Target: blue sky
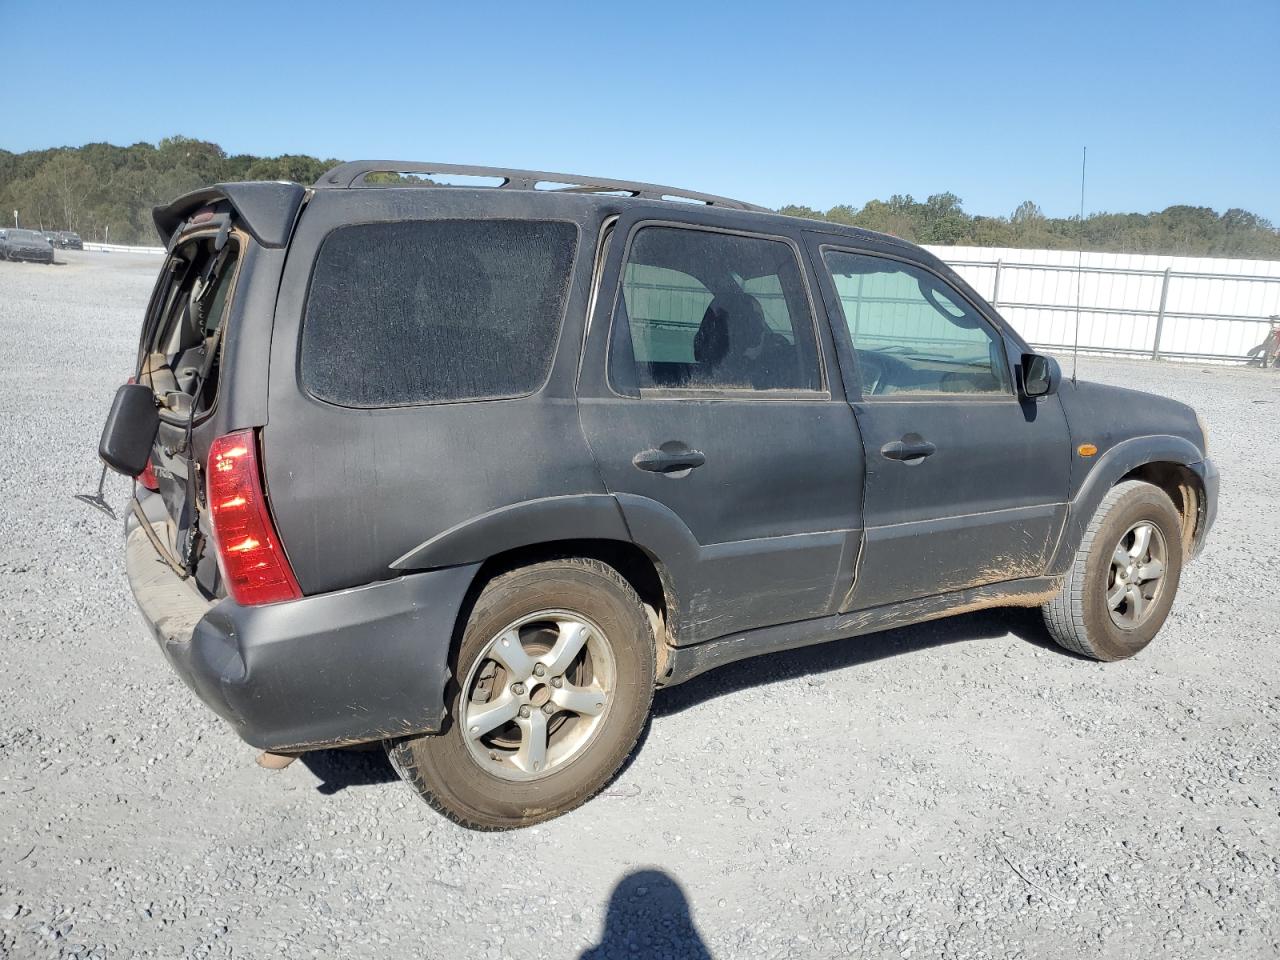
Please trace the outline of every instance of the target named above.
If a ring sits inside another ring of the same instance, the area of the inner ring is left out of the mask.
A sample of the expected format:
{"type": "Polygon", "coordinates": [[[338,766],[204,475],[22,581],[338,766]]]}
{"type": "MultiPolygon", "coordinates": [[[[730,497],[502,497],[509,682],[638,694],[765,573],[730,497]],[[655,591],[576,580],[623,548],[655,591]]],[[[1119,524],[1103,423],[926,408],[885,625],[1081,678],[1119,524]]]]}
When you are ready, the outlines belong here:
{"type": "Polygon", "coordinates": [[[1089,145],[1088,209],[1144,212],[1176,203],[1247,208],[1280,223],[1280,0],[1203,3],[786,3],[656,3],[535,5],[327,2],[105,3],[0,0],[4,73],[21,81],[0,96],[0,147],[14,151],[103,140],[123,144],[180,133],[217,142],[229,152],[416,159],[529,167],[665,182],[776,206],[790,201],[821,208],[902,193],[953,191],[971,213],[1009,214],[1022,199],[1034,199],[1052,216],[1076,212],[1081,145],[1089,145]]]}

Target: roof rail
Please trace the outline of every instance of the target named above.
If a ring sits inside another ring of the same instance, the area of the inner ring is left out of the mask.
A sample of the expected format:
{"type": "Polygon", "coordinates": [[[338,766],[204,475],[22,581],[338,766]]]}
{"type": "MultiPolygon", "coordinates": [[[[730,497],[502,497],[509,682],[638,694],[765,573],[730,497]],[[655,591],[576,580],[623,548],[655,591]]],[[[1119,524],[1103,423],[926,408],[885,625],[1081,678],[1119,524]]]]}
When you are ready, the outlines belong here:
{"type": "Polygon", "coordinates": [[[543,190],[547,192],[588,193],[613,193],[644,199],[691,201],[711,206],[770,213],[766,208],[729,198],[661,185],[559,173],[505,168],[439,163],[365,160],[340,164],[326,172],[314,185],[316,189],[333,189],[386,186],[447,187],[452,185],[433,182],[429,179],[388,183],[368,182],[367,177],[373,173],[414,174],[422,175],[439,174],[496,178],[502,180],[494,189],[543,190]],[[553,185],[540,188],[539,184],[553,185]]]}

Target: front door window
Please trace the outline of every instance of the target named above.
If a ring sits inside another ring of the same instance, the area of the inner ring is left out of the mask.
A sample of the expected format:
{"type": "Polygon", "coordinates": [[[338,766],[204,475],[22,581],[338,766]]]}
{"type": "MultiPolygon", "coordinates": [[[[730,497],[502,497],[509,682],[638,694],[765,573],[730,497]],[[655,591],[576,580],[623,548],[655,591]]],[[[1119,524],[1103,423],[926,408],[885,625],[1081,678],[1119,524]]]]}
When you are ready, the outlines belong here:
{"type": "Polygon", "coordinates": [[[1012,385],[1001,339],[965,299],[932,273],[900,261],[830,249],[823,254],[838,295],[855,354],[864,398],[934,395],[1012,395],[1012,385]]]}

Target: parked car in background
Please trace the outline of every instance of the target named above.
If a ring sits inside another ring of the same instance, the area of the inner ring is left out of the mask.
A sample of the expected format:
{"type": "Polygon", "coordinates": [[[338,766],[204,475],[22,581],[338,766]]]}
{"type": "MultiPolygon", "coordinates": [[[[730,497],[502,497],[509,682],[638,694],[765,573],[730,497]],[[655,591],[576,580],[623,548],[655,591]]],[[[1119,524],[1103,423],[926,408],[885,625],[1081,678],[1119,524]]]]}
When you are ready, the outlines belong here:
{"type": "Polygon", "coordinates": [[[7,260],[41,262],[50,264],[54,263],[54,248],[41,233],[31,229],[10,228],[5,231],[3,254],[7,260]]]}
{"type": "Polygon", "coordinates": [[[56,234],[57,239],[56,246],[63,249],[83,250],[83,242],[81,237],[76,233],[72,231],[58,231],[56,234]]]}
{"type": "MultiPolygon", "coordinates": [[[[139,481],[126,532],[126,569],[143,617],[170,663],[197,694],[272,762],[310,750],[381,740],[399,772],[432,807],[471,827],[498,829],[532,824],[572,809],[603,787],[637,745],[655,691],[738,659],[995,606],[1042,607],[1048,635],[1077,655],[1119,661],[1147,647],[1169,614],[1184,563],[1198,552],[1215,518],[1218,479],[1196,411],[1164,396],[1069,380],[939,258],[908,242],[851,227],[788,217],[725,198],[654,185],[515,170],[369,162],[338,166],[313,185],[233,182],[195,192],[154,213],[167,255],[143,325],[131,384],[120,387],[99,450],[105,462],[139,481]],[[498,188],[374,183],[370,174],[404,171],[498,177],[498,188]]],[[[723,714],[715,732],[752,719],[723,714]]]]}

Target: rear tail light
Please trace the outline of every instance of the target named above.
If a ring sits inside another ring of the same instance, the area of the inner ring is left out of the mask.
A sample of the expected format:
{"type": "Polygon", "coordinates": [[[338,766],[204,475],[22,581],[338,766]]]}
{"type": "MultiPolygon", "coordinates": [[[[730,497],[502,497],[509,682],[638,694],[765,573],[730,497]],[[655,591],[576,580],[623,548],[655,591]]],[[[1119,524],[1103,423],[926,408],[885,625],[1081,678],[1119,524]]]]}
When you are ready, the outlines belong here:
{"type": "Polygon", "coordinates": [[[300,598],[302,593],[283,550],[267,509],[258,465],[256,436],[253,430],[243,430],[218,438],[211,446],[208,463],[207,494],[211,512],[213,538],[219,566],[230,595],[239,604],[247,606],[267,604],[300,598]]]}
{"type": "Polygon", "coordinates": [[[148,459],[147,464],[142,473],[137,477],[137,481],[147,489],[153,492],[157,492],[159,488],[157,479],[154,473],[150,459],[148,459]]]}

